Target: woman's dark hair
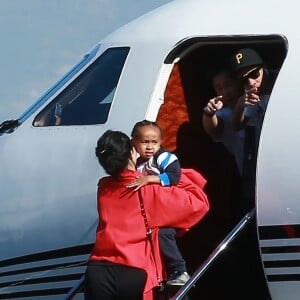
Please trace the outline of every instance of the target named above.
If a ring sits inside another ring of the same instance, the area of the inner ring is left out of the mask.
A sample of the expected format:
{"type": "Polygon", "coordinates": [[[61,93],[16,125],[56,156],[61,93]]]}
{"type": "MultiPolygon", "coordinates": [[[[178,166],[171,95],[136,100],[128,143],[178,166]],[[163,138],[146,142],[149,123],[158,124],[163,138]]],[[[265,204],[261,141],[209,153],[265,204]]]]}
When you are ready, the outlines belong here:
{"type": "Polygon", "coordinates": [[[95,150],[95,153],[101,166],[102,166],[106,173],[116,178],[117,178],[122,170],[124,170],[128,163],[128,161],[131,155],[131,151],[132,147],[130,139],[127,135],[122,132],[118,131],[107,130],[97,141],[97,146],[95,150]]]}
{"type": "Polygon", "coordinates": [[[131,137],[134,138],[138,136],[139,132],[138,132],[141,127],[148,126],[153,126],[159,129],[161,135],[162,137],[162,131],[158,124],[155,122],[150,121],[146,120],[142,120],[144,121],[140,121],[135,124],[133,128],[131,133],[131,137]]]}

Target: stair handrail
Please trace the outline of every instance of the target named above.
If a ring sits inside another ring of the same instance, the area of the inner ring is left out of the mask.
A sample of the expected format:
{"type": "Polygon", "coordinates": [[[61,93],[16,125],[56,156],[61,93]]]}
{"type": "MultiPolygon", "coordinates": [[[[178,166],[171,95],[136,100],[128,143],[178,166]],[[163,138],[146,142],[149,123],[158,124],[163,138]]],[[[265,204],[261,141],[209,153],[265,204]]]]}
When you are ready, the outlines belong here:
{"type": "Polygon", "coordinates": [[[248,225],[250,221],[255,215],[255,208],[248,212],[230,232],[217,247],[192,275],[185,285],[180,288],[173,297],[170,298],[170,300],[181,300],[194,285],[205,272],[220,255],[225,249],[230,242],[248,225]]]}

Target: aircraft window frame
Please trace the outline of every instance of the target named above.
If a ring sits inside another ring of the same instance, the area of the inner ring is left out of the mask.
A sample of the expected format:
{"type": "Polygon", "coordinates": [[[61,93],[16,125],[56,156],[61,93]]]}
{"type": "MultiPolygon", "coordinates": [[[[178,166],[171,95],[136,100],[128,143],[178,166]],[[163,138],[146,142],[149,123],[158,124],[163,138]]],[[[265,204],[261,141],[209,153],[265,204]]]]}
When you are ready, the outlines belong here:
{"type": "Polygon", "coordinates": [[[85,70],[58,95],[34,118],[33,127],[63,126],[76,125],[90,125],[103,124],[107,121],[110,109],[119,80],[129,52],[130,47],[113,47],[106,50],[85,70]]]}
{"type": "MultiPolygon", "coordinates": [[[[242,47],[242,45],[255,45],[255,46],[271,44],[285,44],[285,52],[289,51],[288,50],[288,40],[286,36],[282,34],[269,34],[265,35],[236,35],[228,36],[224,35],[218,36],[219,35],[206,37],[198,36],[190,37],[182,40],[177,43],[167,56],[164,61],[165,64],[169,64],[174,62],[174,60],[179,60],[183,58],[187,55],[200,47],[211,45],[227,46],[230,47],[235,45],[239,45],[242,47]]],[[[239,46],[237,46],[238,50],[239,46]]]]}

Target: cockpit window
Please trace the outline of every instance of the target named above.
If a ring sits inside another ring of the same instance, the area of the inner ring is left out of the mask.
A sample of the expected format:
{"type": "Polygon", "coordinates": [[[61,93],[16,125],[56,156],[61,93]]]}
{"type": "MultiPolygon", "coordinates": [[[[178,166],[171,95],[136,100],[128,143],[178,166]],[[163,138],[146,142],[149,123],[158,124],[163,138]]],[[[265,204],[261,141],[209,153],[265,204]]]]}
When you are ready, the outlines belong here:
{"type": "Polygon", "coordinates": [[[73,82],[36,116],[33,125],[38,127],[45,126],[83,125],[102,124],[106,122],[117,85],[127,56],[129,51],[129,47],[123,48],[112,48],[107,50],[73,82]]]}

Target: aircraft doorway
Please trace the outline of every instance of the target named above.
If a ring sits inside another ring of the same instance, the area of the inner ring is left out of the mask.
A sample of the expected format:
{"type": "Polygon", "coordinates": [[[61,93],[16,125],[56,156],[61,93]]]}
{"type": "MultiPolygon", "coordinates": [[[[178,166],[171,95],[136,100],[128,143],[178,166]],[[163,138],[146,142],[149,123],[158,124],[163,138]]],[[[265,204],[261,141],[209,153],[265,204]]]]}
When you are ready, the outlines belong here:
{"type": "MultiPolygon", "coordinates": [[[[186,40],[177,46],[166,58],[166,63],[171,63],[175,60],[179,62],[174,65],[164,95],[164,103],[159,110],[157,121],[164,131],[164,147],[176,153],[180,160],[182,167],[193,168],[202,173],[207,179],[206,191],[210,199],[211,209],[208,216],[179,241],[182,251],[192,272],[202,263],[224,238],[246,212],[240,200],[240,193],[241,179],[234,158],[226,149],[223,144],[214,142],[210,136],[205,132],[201,121],[203,109],[209,100],[214,94],[210,80],[210,74],[211,70],[223,65],[235,51],[241,48],[253,48],[261,55],[268,69],[280,69],[287,54],[287,41],[283,36],[273,35],[269,36],[202,38],[193,38],[186,40]]],[[[212,270],[204,278],[199,280],[196,288],[191,291],[191,295],[212,299],[219,299],[220,289],[214,287],[221,285],[220,288],[236,290],[236,295],[230,295],[232,299],[245,299],[245,289],[252,289],[244,279],[251,270],[253,261],[257,266],[253,273],[262,278],[262,287],[254,291],[254,295],[248,297],[255,299],[268,299],[269,295],[263,279],[264,274],[261,265],[257,242],[256,240],[249,249],[249,253],[239,253],[245,250],[245,244],[249,233],[251,237],[256,236],[256,224],[253,224],[241,238],[242,242],[236,242],[228,249],[225,257],[219,258],[215,267],[219,272],[212,270]],[[249,263],[235,268],[231,265],[240,259],[245,258],[245,254],[249,255],[249,263]]]]}

